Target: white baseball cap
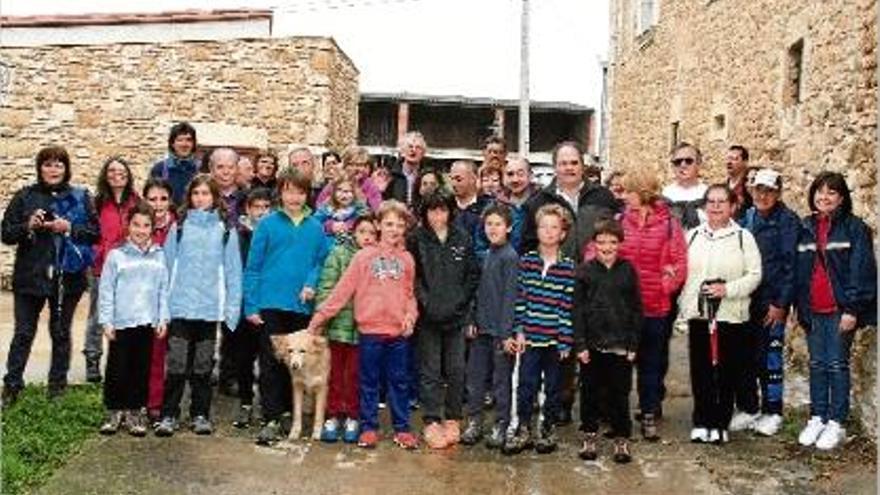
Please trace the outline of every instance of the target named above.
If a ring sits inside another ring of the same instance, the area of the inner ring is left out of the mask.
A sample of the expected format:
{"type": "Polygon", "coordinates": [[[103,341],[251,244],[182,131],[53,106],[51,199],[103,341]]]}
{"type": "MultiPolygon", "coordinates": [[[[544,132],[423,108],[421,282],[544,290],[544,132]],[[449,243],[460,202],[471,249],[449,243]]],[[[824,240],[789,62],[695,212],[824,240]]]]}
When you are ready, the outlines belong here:
{"type": "Polygon", "coordinates": [[[779,172],[768,168],[764,168],[757,171],[754,176],[752,182],[752,186],[763,186],[771,189],[778,190],[780,189],[780,176],[779,172]]]}

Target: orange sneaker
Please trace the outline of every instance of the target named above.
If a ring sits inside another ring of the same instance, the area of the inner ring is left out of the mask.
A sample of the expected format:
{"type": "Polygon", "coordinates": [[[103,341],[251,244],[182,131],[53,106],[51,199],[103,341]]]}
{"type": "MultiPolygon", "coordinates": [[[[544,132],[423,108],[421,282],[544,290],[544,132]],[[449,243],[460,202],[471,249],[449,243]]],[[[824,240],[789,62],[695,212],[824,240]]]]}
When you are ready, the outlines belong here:
{"type": "Polygon", "coordinates": [[[445,420],[443,423],[443,428],[447,446],[452,446],[458,444],[460,441],[461,432],[460,423],[458,420],[445,420]]]}
{"type": "Polygon", "coordinates": [[[437,450],[446,448],[448,444],[444,427],[438,422],[430,422],[425,428],[423,434],[426,442],[429,448],[437,450]]]}
{"type": "Polygon", "coordinates": [[[366,430],[361,433],[358,440],[358,446],[362,448],[372,449],[376,447],[378,443],[379,439],[378,433],[374,430],[366,430]]]}
{"type": "Polygon", "coordinates": [[[419,445],[417,436],[410,432],[396,432],[393,438],[394,443],[398,446],[406,450],[413,450],[418,449],[419,445]]]}

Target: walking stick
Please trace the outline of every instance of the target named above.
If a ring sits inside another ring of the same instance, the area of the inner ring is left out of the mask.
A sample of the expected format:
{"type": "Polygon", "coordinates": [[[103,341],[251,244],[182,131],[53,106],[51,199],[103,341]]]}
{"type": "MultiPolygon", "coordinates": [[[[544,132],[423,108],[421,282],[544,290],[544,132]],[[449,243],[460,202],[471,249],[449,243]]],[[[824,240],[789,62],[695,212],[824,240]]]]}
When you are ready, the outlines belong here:
{"type": "MultiPolygon", "coordinates": [[[[720,361],[720,357],[718,327],[717,315],[721,300],[718,298],[707,298],[707,312],[709,319],[709,344],[712,383],[713,415],[717,414],[721,404],[721,396],[720,361]]],[[[726,429],[726,425],[718,425],[719,428],[726,429]]]]}

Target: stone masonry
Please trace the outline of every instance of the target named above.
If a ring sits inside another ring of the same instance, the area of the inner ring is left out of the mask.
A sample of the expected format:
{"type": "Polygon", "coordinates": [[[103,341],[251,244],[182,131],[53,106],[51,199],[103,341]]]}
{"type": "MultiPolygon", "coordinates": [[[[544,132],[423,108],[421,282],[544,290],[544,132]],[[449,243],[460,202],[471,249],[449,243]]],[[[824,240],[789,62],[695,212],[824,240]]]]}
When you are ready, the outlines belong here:
{"type": "MultiPolygon", "coordinates": [[[[64,145],[71,155],[74,183],[92,186],[103,160],[118,153],[133,163],[139,187],[152,163],[167,152],[167,129],[176,121],[234,126],[267,136],[268,146],[282,155],[292,144],[339,149],[356,141],[358,90],[358,69],[330,38],[299,37],[221,41],[91,45],[87,46],[44,46],[33,48],[0,47],[0,210],[4,209],[15,191],[35,180],[34,157],[39,148],[52,144],[64,145]]],[[[0,278],[8,289],[14,252],[4,245],[0,250],[0,278]]]]}
{"type": "MultiPolygon", "coordinates": [[[[667,178],[672,175],[668,165],[670,148],[677,139],[696,143],[706,156],[702,174],[708,182],[724,178],[724,154],[728,146],[738,142],[751,150],[753,165],[771,165],[783,171],[785,183],[784,201],[803,215],[807,210],[806,189],[813,178],[822,169],[844,172],[854,196],[855,212],[871,225],[877,226],[876,196],[877,62],[876,0],[827,1],[781,0],[747,1],[721,0],[611,0],[611,51],[608,77],[610,116],[609,167],[623,170],[652,167],[667,178]],[[653,19],[646,30],[637,29],[636,10],[648,4],[655,4],[653,19]]],[[[861,334],[854,355],[854,411],[860,414],[863,426],[876,438],[876,333],[861,334]]],[[[796,328],[790,333],[793,357],[805,352],[802,330],[796,328]]]]}

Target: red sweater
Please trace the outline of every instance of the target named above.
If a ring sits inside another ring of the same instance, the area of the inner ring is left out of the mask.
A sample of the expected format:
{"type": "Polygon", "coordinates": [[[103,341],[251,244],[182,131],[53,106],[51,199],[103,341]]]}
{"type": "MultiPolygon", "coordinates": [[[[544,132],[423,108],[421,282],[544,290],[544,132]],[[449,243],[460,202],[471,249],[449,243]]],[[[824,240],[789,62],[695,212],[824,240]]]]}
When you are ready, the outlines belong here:
{"type": "Polygon", "coordinates": [[[418,315],[416,299],[414,294],[415,264],[411,254],[402,247],[394,248],[380,245],[361,249],[356,253],[350,264],[328,298],[315,312],[312,323],[318,326],[322,326],[340,311],[350,299],[354,297],[354,318],[360,333],[364,334],[397,337],[404,333],[404,322],[408,316],[414,322],[418,315]]]}
{"type": "Polygon", "coordinates": [[[825,263],[821,261],[824,256],[830,229],[830,217],[823,215],[819,215],[816,227],[817,230],[816,235],[817,242],[816,251],[817,252],[811,279],[811,310],[817,314],[831,314],[837,311],[837,306],[828,272],[825,263]]]}
{"type": "Polygon", "coordinates": [[[129,211],[135,206],[140,198],[135,194],[131,194],[123,204],[117,204],[111,199],[103,203],[99,212],[100,237],[98,243],[94,246],[95,252],[95,259],[92,273],[96,276],[100,276],[104,262],[111,249],[118,246],[126,239],[127,231],[127,219],[129,211]]]}

